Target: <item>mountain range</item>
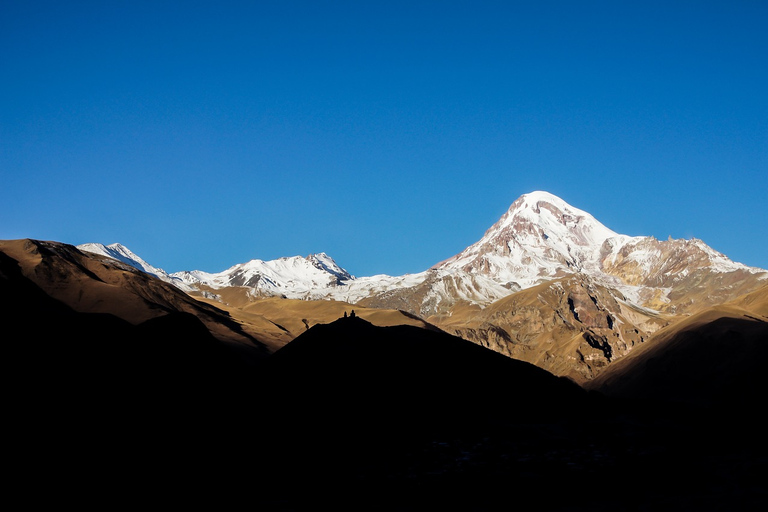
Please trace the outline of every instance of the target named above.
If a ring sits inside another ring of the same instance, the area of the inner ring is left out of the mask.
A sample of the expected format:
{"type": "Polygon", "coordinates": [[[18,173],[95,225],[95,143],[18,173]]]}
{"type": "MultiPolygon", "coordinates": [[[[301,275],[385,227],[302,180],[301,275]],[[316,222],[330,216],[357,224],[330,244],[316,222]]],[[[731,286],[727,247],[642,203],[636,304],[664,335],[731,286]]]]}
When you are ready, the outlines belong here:
{"type": "Polygon", "coordinates": [[[520,197],[476,244],[416,275],[353,277],[326,254],[246,262],[216,274],[194,271],[166,274],[119,244],[73,246],[62,242],[27,239],[0,241],[0,319],[6,366],[9,488],[40,504],[69,502],[102,507],[105,503],[234,506],[249,504],[265,510],[314,510],[322,506],[345,510],[418,510],[449,507],[465,510],[503,510],[523,506],[549,511],[636,510],[760,510],[767,496],[763,476],[768,458],[761,408],[768,389],[762,366],[768,354],[768,272],[733,262],[698,240],[667,240],[619,235],[549,193],[537,192],[520,197]]]}
{"type": "Polygon", "coordinates": [[[657,309],[674,311],[681,307],[669,295],[671,288],[701,271],[722,274],[740,272],[764,276],[768,271],[735,263],[697,239],[659,241],[652,237],[619,235],[606,227],[589,214],[570,205],[554,195],[540,191],[523,195],[513,203],[499,221],[489,228],[481,239],[460,253],[420,273],[401,276],[380,275],[355,278],[324,253],[282,258],[270,261],[252,260],[217,273],[194,270],[170,274],[149,264],[122,245],[82,244],[79,248],[118,259],[186,289],[246,287],[254,297],[277,296],[296,299],[325,299],[355,302],[393,290],[416,289],[430,282],[431,293],[410,305],[410,312],[424,316],[445,311],[459,301],[486,304],[517,291],[559,278],[576,274],[587,275],[622,292],[629,300],[640,305],[654,305],[657,309]],[[436,282],[446,285],[449,280],[454,286],[435,287],[436,282]]]}
{"type": "Polygon", "coordinates": [[[247,324],[254,314],[285,327],[285,311],[306,321],[285,331],[254,331],[254,335],[278,345],[302,332],[305,327],[334,319],[340,302],[362,308],[396,310],[422,319],[429,324],[512,357],[536,364],[549,371],[582,382],[589,381],[610,363],[626,355],[661,328],[716,305],[731,301],[768,283],[768,271],[734,262],[697,239],[658,240],[653,237],[618,235],[589,214],[544,191],[522,195],[478,241],[461,252],[420,273],[397,276],[379,275],[355,278],[325,253],[281,258],[273,261],[251,260],[215,274],[197,270],[169,273],[150,265],[122,245],[84,244],[80,249],[118,259],[173,284],[192,295],[224,308],[247,324]],[[293,299],[326,304],[337,303],[330,317],[293,299]],[[279,307],[273,306],[275,299],[283,299],[279,307]]]}

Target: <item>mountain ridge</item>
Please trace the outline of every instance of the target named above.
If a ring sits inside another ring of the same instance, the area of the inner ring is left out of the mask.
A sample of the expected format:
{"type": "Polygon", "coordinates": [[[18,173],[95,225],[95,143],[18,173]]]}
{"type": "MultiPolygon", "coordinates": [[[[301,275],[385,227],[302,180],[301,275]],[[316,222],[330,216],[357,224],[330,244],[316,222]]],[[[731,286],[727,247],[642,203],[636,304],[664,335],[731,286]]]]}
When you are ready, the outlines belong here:
{"type": "MultiPolygon", "coordinates": [[[[362,308],[397,310],[415,316],[440,329],[579,382],[591,381],[609,365],[652,338],[657,330],[759,288],[768,281],[768,271],[734,262],[699,239],[669,239],[664,242],[649,236],[621,235],[601,224],[592,215],[547,192],[537,191],[520,196],[474,245],[424,271],[400,276],[353,277],[326,254],[280,258],[272,261],[252,260],[213,275],[197,271],[171,274],[166,279],[182,281],[190,295],[224,304],[230,313],[247,321],[254,311],[275,312],[274,305],[263,309],[248,307],[269,298],[340,302],[362,308]]],[[[332,309],[321,311],[303,307],[298,302],[289,308],[304,324],[291,320],[291,330],[269,334],[277,345],[301,333],[303,326],[326,322],[332,309]]],[[[268,319],[279,326],[286,321],[284,313],[268,319]]]]}
{"type": "MultiPolygon", "coordinates": [[[[654,237],[621,235],[603,225],[589,213],[570,205],[555,195],[542,191],[535,191],[519,197],[478,242],[422,272],[400,276],[379,275],[354,277],[325,253],[288,257],[267,261],[256,259],[233,266],[219,273],[210,273],[197,270],[168,274],[136,257],[136,266],[190,291],[205,286],[213,290],[230,286],[250,288],[253,297],[278,296],[313,300],[332,299],[354,303],[364,300],[371,304],[392,302],[392,295],[421,295],[420,303],[406,302],[401,309],[423,316],[447,311],[456,301],[475,303],[483,306],[517,291],[575,273],[585,273],[616,289],[639,306],[663,310],[673,280],[701,268],[720,274],[738,272],[768,276],[768,271],[734,262],[697,239],[658,241],[654,237]]],[[[83,244],[80,248],[90,250],[98,244],[83,244]]],[[[127,249],[121,246],[120,256],[126,256],[127,249]]]]}

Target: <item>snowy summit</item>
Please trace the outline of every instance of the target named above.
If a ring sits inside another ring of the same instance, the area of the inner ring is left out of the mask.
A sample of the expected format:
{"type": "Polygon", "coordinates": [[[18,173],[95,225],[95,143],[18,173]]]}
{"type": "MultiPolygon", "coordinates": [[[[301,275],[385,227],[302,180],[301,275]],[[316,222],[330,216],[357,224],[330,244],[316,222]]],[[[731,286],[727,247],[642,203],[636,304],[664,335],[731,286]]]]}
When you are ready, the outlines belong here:
{"type": "Polygon", "coordinates": [[[605,226],[588,213],[570,205],[555,195],[542,191],[535,191],[519,197],[481,239],[458,254],[423,272],[396,277],[384,275],[355,278],[325,253],[281,258],[269,261],[255,259],[218,273],[209,273],[197,270],[178,272],[170,275],[150,265],[121,245],[84,244],[79,248],[115,258],[187,290],[197,290],[207,293],[225,287],[245,287],[251,297],[274,296],[314,300],[329,299],[353,302],[372,297],[393,307],[409,301],[406,297],[421,296],[420,314],[432,313],[457,301],[487,304],[522,289],[565,276],[581,274],[620,291],[627,297],[640,302],[642,296],[657,296],[663,301],[671,285],[698,272],[728,273],[739,272],[768,274],[763,270],[735,263],[698,240],[679,240],[659,241],[652,237],[634,237],[618,234],[605,226]]]}

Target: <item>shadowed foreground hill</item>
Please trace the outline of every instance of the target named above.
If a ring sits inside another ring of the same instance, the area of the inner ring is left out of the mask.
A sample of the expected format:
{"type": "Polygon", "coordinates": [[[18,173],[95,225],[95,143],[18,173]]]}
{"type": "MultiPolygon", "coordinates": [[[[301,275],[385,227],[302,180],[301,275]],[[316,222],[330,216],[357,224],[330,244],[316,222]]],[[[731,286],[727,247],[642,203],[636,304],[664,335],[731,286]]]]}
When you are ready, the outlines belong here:
{"type": "Polygon", "coordinates": [[[605,372],[589,383],[588,387],[617,397],[650,401],[662,401],[736,412],[740,415],[762,415],[762,405],[768,395],[768,380],[765,375],[765,363],[768,359],[768,285],[731,302],[708,309],[659,331],[647,343],[607,368],[605,372]]]}
{"type": "Polygon", "coordinates": [[[258,480],[267,484],[259,498],[275,509],[310,510],[322,504],[345,510],[423,510],[445,507],[461,510],[507,510],[523,506],[538,510],[751,510],[765,495],[760,475],[765,463],[765,447],[752,444],[754,437],[738,437],[739,430],[697,410],[665,406],[665,402],[625,403],[588,393],[567,380],[444,333],[409,327],[376,327],[358,318],[347,318],[314,327],[271,356],[262,374],[271,387],[262,409],[271,431],[259,461],[265,466],[258,480]]]}
{"type": "MultiPolygon", "coordinates": [[[[122,269],[111,260],[97,261],[64,244],[25,240],[0,243],[0,330],[6,370],[4,374],[12,388],[10,399],[26,413],[14,417],[29,431],[45,430],[46,434],[36,441],[41,446],[55,439],[69,439],[69,449],[84,441],[81,452],[84,457],[99,441],[134,426],[133,436],[120,440],[124,448],[141,439],[146,417],[156,417],[155,426],[180,418],[192,411],[215,407],[251,394],[255,371],[267,354],[260,345],[243,336],[225,314],[195,301],[173,287],[133,269],[122,269]],[[93,433],[80,427],[87,424],[104,426],[93,433]]],[[[64,441],[55,447],[66,448],[64,441]]]]}
{"type": "Polygon", "coordinates": [[[52,296],[25,275],[20,262],[0,250],[0,322],[3,359],[5,460],[12,473],[7,485],[33,503],[101,503],[121,497],[122,502],[162,491],[162,479],[180,470],[190,458],[196,459],[214,451],[223,432],[212,419],[228,424],[247,422],[251,414],[241,412],[247,400],[258,400],[254,376],[259,359],[235,345],[217,340],[195,314],[166,310],[164,315],[133,324],[113,314],[79,312],[52,296]],[[192,456],[190,446],[198,446],[192,456]]]}
{"type": "Polygon", "coordinates": [[[586,392],[570,381],[556,377],[530,364],[514,360],[457,337],[412,326],[377,327],[357,316],[315,326],[278,351],[267,362],[261,375],[271,391],[264,407],[270,407],[274,425],[288,443],[302,443],[308,440],[315,445],[324,444],[329,438],[345,444],[354,443],[388,445],[487,428],[493,425],[524,421],[558,420],[586,407],[589,402],[586,392]],[[312,425],[312,434],[307,431],[307,425],[312,425]]]}
{"type": "MultiPolygon", "coordinates": [[[[517,361],[457,337],[412,326],[377,327],[355,316],[312,328],[272,355],[262,375],[270,387],[268,399],[262,402],[271,427],[270,450],[261,454],[268,463],[273,503],[308,507],[314,502],[364,509],[397,507],[412,511],[431,504],[421,501],[432,495],[432,506],[455,499],[471,498],[463,493],[487,479],[477,491],[494,491],[494,479],[506,475],[506,471],[497,474],[485,464],[503,454],[493,453],[499,440],[515,434],[509,425],[526,425],[527,434],[540,435],[539,428],[552,428],[565,435],[566,422],[588,408],[592,398],[572,382],[554,376],[530,364],[517,361]],[[447,481],[455,480],[456,489],[443,488],[447,481]],[[469,470],[452,474],[460,465],[469,470]]],[[[476,496],[477,504],[486,502],[488,497],[476,496]]],[[[501,459],[490,462],[494,469],[501,459]]]]}
{"type": "Polygon", "coordinates": [[[512,359],[457,337],[412,326],[377,327],[357,316],[314,327],[275,353],[265,367],[267,377],[281,403],[297,404],[322,410],[329,408],[336,413],[369,420],[374,417],[384,421],[397,415],[407,414],[409,423],[416,427],[428,421],[430,427],[466,421],[484,421],[486,416],[517,418],[535,412],[556,417],[582,405],[586,394],[572,382],[555,376],[530,364],[512,359]]]}

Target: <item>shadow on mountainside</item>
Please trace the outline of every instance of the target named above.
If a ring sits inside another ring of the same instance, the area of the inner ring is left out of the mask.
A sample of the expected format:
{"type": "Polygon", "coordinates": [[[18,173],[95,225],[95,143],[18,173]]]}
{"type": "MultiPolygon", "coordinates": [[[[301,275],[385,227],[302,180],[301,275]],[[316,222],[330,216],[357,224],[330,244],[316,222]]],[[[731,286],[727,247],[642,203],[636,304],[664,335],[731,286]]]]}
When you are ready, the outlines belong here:
{"type": "Polygon", "coordinates": [[[589,387],[617,397],[656,401],[660,400],[703,407],[739,409],[746,413],[756,411],[768,393],[768,381],[764,374],[765,363],[768,359],[768,322],[756,318],[723,316],[712,321],[685,329],[645,350],[619,361],[590,383],[589,387]]]}
{"type": "Polygon", "coordinates": [[[259,360],[215,339],[196,316],[186,313],[172,313],[134,325],[111,314],[80,313],[48,295],[23,275],[17,262],[0,251],[0,320],[6,394],[5,406],[7,439],[6,462],[14,468],[10,488],[27,495],[85,502],[102,500],[111,495],[142,495],[150,480],[157,479],[166,469],[172,472],[184,467],[184,460],[212,454],[223,431],[215,429],[216,422],[247,422],[252,415],[240,412],[244,403],[258,397],[254,387],[259,360]]]}

